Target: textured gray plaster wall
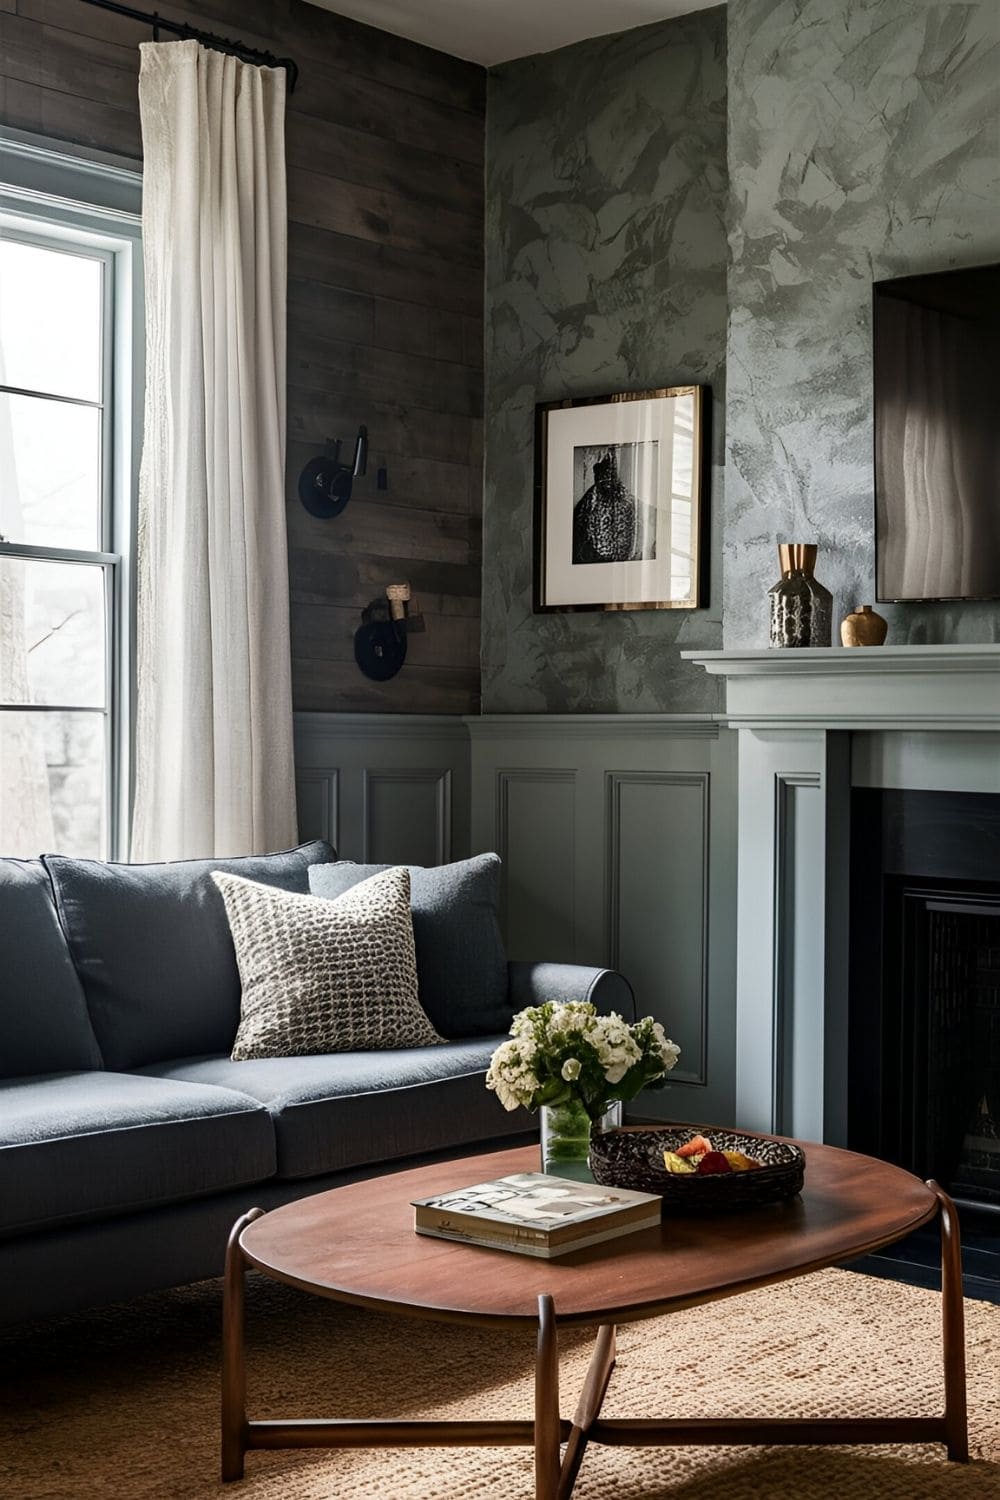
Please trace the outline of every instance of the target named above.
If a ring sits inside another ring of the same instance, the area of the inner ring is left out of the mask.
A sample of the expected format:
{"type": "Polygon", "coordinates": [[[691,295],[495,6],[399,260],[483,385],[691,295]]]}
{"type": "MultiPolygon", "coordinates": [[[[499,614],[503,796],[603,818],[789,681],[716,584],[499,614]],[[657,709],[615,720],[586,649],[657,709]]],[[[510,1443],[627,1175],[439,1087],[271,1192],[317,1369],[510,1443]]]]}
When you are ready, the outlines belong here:
{"type": "MultiPolygon", "coordinates": [[[[874,596],[873,425],[871,358],[871,283],[886,277],[1000,260],[1000,0],[932,4],[926,0],[729,0],[729,173],[731,185],[724,612],[726,647],[766,645],[766,590],[778,577],[775,540],[819,541],[817,576],[834,592],[837,617],[874,596]]],[[[890,643],[1000,640],[1000,604],[978,604],[879,606],[890,621],[890,643]]]]}
{"type": "Polygon", "coordinates": [[[679,659],[679,648],[721,646],[721,536],[726,300],[726,17],[719,8],[506,65],[491,76],[487,112],[487,257],[483,648],[483,704],[486,712],[698,712],[718,707],[717,682],[679,659]],[[713,394],[712,583],[707,610],[532,614],[533,412],[536,402],[683,383],[708,383],[713,394]]]}

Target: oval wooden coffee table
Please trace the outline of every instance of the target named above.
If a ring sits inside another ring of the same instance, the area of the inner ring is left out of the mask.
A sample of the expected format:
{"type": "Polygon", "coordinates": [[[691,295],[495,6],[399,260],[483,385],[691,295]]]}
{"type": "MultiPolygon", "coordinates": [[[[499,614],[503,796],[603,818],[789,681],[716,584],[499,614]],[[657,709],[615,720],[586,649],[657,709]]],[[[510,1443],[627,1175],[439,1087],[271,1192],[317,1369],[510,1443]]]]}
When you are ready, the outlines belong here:
{"type": "Polygon", "coordinates": [[[589,1442],[623,1445],[942,1442],[952,1459],[968,1459],[960,1246],[954,1206],[940,1189],[881,1161],[826,1146],[800,1143],[806,1155],[805,1190],[793,1201],[721,1216],[665,1217],[662,1225],[548,1261],[414,1234],[411,1200],[538,1167],[537,1145],[431,1164],[339,1187],[265,1213],[251,1209],[231,1230],[225,1273],[222,1423],[222,1478],[241,1479],[247,1450],[290,1448],[534,1445],[537,1500],[567,1500],[589,1442]],[[844,1262],[899,1240],[939,1215],[942,1235],[944,1408],[940,1417],[788,1419],[601,1419],[600,1410],[615,1362],[615,1324],[678,1311],[844,1262]],[[534,1421],[415,1421],[319,1419],[247,1420],[243,1347],[244,1270],[249,1265],[275,1279],[328,1298],[403,1316],[487,1326],[537,1329],[534,1421]],[[560,1416],[557,1328],[576,1325],[598,1326],[595,1350],[572,1423],[560,1416]]]}

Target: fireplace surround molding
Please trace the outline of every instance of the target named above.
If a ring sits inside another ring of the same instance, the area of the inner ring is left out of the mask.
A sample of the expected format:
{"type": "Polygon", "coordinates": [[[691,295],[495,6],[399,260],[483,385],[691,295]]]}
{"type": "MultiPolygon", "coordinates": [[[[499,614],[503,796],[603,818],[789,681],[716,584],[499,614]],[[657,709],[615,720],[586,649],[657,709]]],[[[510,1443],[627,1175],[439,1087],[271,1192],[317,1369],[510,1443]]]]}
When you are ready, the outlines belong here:
{"type": "Polygon", "coordinates": [[[978,645],[689,651],[683,656],[725,682],[725,708],[718,718],[737,732],[739,744],[737,889],[736,1112],[740,1126],[847,1145],[850,802],[852,784],[1000,792],[1000,643],[978,645]]]}
{"type": "Polygon", "coordinates": [[[830,730],[875,729],[945,729],[951,731],[1000,729],[1000,643],[963,646],[889,646],[866,648],[819,648],[686,651],[681,654],[711,674],[726,679],[726,705],[721,718],[734,727],[816,726],[830,730]]]}

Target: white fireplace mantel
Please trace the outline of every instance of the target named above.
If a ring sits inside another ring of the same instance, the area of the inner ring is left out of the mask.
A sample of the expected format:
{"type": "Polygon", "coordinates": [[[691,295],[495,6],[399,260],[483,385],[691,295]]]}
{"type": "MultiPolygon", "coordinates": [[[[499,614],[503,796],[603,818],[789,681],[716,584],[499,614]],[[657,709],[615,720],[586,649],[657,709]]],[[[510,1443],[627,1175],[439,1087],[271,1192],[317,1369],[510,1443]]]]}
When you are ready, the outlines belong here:
{"type": "Polygon", "coordinates": [[[726,679],[726,707],[718,717],[739,733],[736,1108],[741,1125],[846,1145],[847,1141],[849,889],[851,762],[905,767],[933,762],[949,788],[1000,791],[1000,643],[991,645],[696,651],[681,653],[707,672],[726,679]]]}

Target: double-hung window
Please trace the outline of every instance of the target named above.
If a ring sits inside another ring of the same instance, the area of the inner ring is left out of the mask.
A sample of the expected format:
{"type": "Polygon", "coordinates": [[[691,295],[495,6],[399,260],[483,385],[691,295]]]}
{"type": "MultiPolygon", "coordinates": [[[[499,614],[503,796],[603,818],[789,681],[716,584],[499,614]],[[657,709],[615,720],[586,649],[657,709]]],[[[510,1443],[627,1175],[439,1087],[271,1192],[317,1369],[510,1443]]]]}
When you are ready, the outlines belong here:
{"type": "Polygon", "coordinates": [[[64,194],[76,184],[91,199],[101,194],[98,170],[64,158],[59,165],[58,193],[43,190],[54,159],[22,145],[15,153],[14,183],[0,180],[0,855],[33,856],[47,850],[105,859],[126,852],[130,705],[131,548],[135,464],[137,220],[64,194]]]}

